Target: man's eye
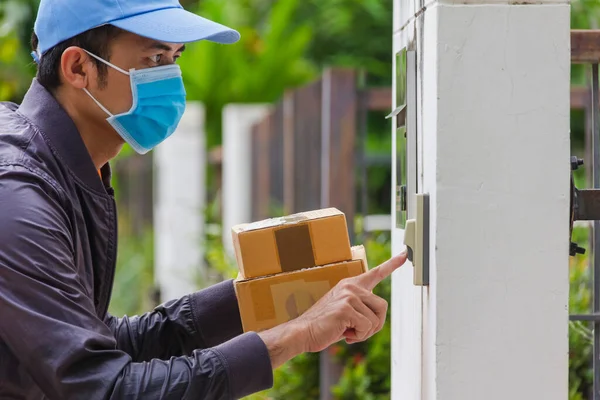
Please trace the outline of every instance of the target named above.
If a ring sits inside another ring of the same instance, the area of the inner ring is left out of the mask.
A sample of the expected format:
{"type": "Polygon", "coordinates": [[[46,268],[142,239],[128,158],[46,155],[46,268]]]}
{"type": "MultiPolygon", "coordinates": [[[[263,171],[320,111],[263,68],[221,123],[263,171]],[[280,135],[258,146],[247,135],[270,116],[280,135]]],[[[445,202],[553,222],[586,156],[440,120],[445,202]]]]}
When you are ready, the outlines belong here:
{"type": "Polygon", "coordinates": [[[149,57],[151,61],[157,64],[160,63],[160,62],[162,58],[162,54],[157,54],[150,57],[149,57]]]}

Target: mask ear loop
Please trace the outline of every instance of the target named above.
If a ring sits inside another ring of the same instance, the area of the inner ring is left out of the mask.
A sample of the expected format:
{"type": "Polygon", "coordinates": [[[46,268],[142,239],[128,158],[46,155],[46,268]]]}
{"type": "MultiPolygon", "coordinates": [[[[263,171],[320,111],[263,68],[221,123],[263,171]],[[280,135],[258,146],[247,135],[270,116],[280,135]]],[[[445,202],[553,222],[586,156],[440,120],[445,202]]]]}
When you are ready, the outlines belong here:
{"type": "MultiPolygon", "coordinates": [[[[84,49],[81,50],[83,50],[88,54],[99,61],[105,64],[126,75],[130,75],[130,73],[111,63],[88,51],[84,49]]],[[[87,88],[83,88],[84,92],[102,109],[105,113],[111,117],[115,116],[105,107],[89,92],[87,88]]]]}
{"type": "Polygon", "coordinates": [[[130,73],[119,67],[109,62],[90,52],[84,49],[81,50],[83,50],[88,54],[94,58],[122,73],[126,75],[130,75],[130,73]]]}
{"type": "Polygon", "coordinates": [[[89,92],[87,88],[83,88],[83,91],[110,117],[114,117],[114,115],[106,108],[89,92]]]}

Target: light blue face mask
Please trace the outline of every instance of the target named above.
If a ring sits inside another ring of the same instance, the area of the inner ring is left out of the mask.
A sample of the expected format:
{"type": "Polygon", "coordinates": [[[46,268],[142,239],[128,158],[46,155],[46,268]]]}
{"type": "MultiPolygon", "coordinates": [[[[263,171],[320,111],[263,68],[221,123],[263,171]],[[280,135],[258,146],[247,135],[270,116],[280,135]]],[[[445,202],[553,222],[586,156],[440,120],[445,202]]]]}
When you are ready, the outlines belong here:
{"type": "Polygon", "coordinates": [[[96,99],[92,95],[86,88],[83,89],[108,116],[107,121],[137,153],[144,154],[151,150],[170,136],[175,130],[184,112],[186,104],[186,94],[182,78],[180,67],[175,64],[139,70],[132,69],[128,72],[85,50],[88,54],[123,74],[129,75],[130,79],[133,103],[130,110],[122,114],[114,115],[96,99]]]}

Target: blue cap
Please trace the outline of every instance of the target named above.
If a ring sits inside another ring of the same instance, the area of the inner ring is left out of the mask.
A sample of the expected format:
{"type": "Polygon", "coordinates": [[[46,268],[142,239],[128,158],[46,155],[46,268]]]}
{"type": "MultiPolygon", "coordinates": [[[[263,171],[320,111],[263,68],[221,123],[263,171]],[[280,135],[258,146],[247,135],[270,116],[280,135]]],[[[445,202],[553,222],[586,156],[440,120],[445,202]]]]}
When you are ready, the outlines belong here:
{"type": "Polygon", "coordinates": [[[39,41],[37,52],[38,58],[54,46],[83,32],[106,24],[110,24],[129,32],[158,41],[173,43],[185,43],[203,40],[207,40],[223,44],[229,44],[238,41],[240,37],[239,33],[232,29],[184,10],[177,0],[41,0],[34,29],[39,41]]]}

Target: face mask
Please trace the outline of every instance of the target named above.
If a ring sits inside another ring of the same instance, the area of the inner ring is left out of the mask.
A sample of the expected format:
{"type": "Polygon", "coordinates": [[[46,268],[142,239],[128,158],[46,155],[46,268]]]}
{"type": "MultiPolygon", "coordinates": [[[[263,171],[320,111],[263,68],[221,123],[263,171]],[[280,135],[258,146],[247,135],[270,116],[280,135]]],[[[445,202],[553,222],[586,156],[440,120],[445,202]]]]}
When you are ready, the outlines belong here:
{"type": "Polygon", "coordinates": [[[113,115],[97,100],[91,94],[86,88],[83,89],[108,116],[107,120],[110,124],[131,147],[139,154],[144,154],[151,150],[170,136],[176,128],[184,112],[186,103],[186,94],[179,66],[175,64],[139,70],[132,69],[128,72],[91,53],[85,51],[90,55],[109,66],[124,74],[129,75],[133,102],[131,109],[125,113],[113,115]]]}

